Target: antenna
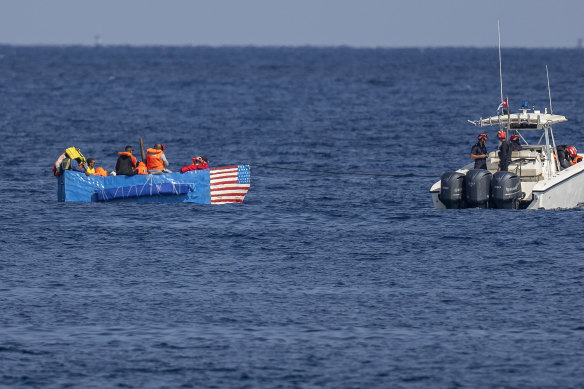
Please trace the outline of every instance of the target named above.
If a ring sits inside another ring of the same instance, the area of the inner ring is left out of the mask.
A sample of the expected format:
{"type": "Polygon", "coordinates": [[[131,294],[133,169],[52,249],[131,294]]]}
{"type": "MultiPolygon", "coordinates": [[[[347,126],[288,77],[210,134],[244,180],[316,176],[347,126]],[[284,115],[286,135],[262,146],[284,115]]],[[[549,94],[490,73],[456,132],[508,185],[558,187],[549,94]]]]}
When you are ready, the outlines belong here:
{"type": "Polygon", "coordinates": [[[548,91],[550,110],[550,112],[553,116],[553,111],[551,95],[550,83],[549,78],[549,74],[548,67],[546,64],[547,85],[548,87],[548,91]]]}
{"type": "MultiPolygon", "coordinates": [[[[548,92],[550,108],[550,114],[554,115],[553,114],[553,110],[551,96],[551,91],[549,77],[549,72],[547,64],[546,66],[546,72],[547,80],[548,92]]],[[[555,141],[555,139],[553,133],[553,129],[550,125],[550,132],[552,140],[553,149],[554,155],[557,155],[557,147],[555,141]]],[[[556,163],[555,164],[556,171],[561,171],[560,166],[559,159],[555,158],[556,163]]],[[[551,170],[551,165],[550,168],[551,170]]]]}
{"type": "Polygon", "coordinates": [[[501,102],[503,102],[503,88],[502,73],[502,69],[501,50],[501,43],[500,24],[498,19],[498,49],[499,53],[500,81],[500,92],[501,102]]]}

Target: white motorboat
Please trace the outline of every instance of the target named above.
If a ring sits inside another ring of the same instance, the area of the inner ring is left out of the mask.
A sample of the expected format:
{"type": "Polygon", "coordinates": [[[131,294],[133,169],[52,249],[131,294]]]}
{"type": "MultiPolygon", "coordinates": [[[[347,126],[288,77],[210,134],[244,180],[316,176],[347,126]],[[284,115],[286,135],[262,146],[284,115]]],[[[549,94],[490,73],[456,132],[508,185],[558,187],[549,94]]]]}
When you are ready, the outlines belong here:
{"type": "Polygon", "coordinates": [[[441,180],[435,183],[430,190],[434,206],[439,209],[478,207],[487,208],[523,209],[569,209],[584,205],[584,163],[576,163],[564,170],[558,161],[558,151],[553,132],[553,125],[567,121],[564,116],[548,113],[547,108],[542,112],[532,108],[531,110],[525,101],[519,113],[510,113],[509,108],[496,116],[469,122],[477,127],[494,126],[507,131],[507,140],[511,134],[518,134],[523,142],[522,150],[512,152],[512,159],[507,172],[498,172],[498,151],[490,152],[487,161],[487,169],[474,169],[474,162],[454,172],[447,172],[442,175],[441,180]],[[535,138],[540,140],[535,144],[529,144],[527,138],[535,138]]]}
{"type": "MultiPolygon", "coordinates": [[[[469,164],[458,170],[444,173],[439,181],[434,184],[430,190],[434,206],[438,209],[466,208],[470,207],[516,209],[569,209],[584,206],[584,163],[561,163],[563,156],[562,148],[556,145],[553,130],[553,125],[568,121],[564,116],[553,114],[548,72],[549,114],[546,107],[543,112],[530,107],[525,100],[519,112],[511,113],[507,99],[503,100],[503,83],[502,78],[500,29],[498,23],[499,43],[500,103],[496,116],[468,122],[478,127],[497,126],[500,131],[505,131],[507,140],[513,132],[523,141],[522,150],[512,152],[510,164],[507,171],[498,171],[499,155],[497,151],[491,152],[486,161],[487,169],[474,169],[474,162],[469,164]],[[526,138],[539,140],[534,144],[529,144],[526,138]]],[[[579,162],[583,158],[579,156],[573,160],[579,162]]]]}

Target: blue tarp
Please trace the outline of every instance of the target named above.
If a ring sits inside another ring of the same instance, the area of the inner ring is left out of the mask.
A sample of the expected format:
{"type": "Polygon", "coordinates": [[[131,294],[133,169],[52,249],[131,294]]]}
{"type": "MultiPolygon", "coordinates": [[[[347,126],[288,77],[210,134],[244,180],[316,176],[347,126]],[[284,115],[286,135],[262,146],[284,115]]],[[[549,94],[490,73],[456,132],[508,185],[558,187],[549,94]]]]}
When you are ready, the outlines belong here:
{"type": "Polygon", "coordinates": [[[153,184],[137,185],[122,187],[97,190],[97,201],[103,201],[126,198],[154,196],[163,195],[183,195],[191,191],[191,184],[171,183],[164,183],[160,184],[153,184]]]}
{"type": "Polygon", "coordinates": [[[180,173],[171,173],[159,175],[111,176],[104,177],[93,175],[89,177],[82,173],[68,170],[58,180],[58,200],[70,202],[91,202],[116,199],[117,202],[125,199],[136,202],[192,202],[204,204],[210,204],[210,180],[209,169],[180,173]]]}

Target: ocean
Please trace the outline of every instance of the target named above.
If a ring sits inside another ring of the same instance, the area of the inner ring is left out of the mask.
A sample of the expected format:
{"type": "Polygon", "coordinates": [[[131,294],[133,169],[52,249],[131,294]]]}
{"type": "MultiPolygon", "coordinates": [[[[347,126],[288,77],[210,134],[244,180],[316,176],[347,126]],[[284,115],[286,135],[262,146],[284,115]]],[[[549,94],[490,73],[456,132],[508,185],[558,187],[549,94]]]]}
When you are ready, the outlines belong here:
{"type": "MultiPolygon", "coordinates": [[[[466,122],[494,114],[501,100],[497,48],[359,49],[344,47],[141,47],[9,46],[0,46],[0,147],[2,222],[0,237],[0,388],[576,388],[584,386],[584,244],[579,231],[583,210],[525,211],[471,209],[435,211],[428,190],[443,172],[465,166],[479,130],[466,122]],[[147,147],[164,142],[171,169],[177,170],[197,155],[207,155],[212,167],[246,163],[252,166],[251,188],[243,204],[226,205],[107,203],[57,203],[57,184],[50,167],[67,146],[75,146],[107,170],[113,170],[118,152],[131,144],[136,151],[141,137],[147,147]]],[[[545,65],[549,67],[553,110],[570,120],[554,128],[556,140],[584,151],[584,50],[510,49],[503,49],[503,89],[514,111],[524,99],[541,110],[549,106],[545,65]]],[[[488,128],[487,151],[496,150],[496,128],[488,128]]]]}

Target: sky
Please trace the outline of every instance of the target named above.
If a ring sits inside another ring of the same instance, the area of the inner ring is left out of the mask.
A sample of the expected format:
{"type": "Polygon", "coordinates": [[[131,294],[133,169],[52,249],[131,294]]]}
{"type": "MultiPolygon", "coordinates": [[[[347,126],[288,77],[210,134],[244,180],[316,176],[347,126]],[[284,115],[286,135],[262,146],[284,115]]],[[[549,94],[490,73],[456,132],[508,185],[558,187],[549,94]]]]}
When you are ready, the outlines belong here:
{"type": "Polygon", "coordinates": [[[299,46],[406,47],[497,47],[497,19],[501,23],[502,47],[548,47],[552,48],[577,47],[579,39],[584,39],[584,0],[432,0],[160,0],[0,0],[0,44],[28,45],[45,44],[68,45],[94,45],[97,33],[104,45],[211,45],[299,46]]]}

